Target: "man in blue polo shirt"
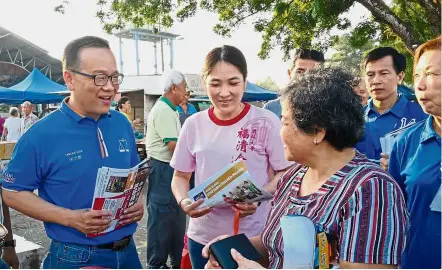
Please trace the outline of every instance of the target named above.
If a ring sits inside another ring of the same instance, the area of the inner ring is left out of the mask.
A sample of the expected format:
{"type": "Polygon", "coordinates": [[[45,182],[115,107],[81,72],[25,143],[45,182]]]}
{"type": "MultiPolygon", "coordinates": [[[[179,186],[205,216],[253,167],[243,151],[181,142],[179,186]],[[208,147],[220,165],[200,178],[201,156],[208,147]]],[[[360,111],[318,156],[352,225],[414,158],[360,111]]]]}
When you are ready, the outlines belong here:
{"type": "Polygon", "coordinates": [[[71,93],[70,98],[65,99],[60,108],[32,126],[21,138],[16,146],[4,177],[3,190],[4,201],[11,207],[31,217],[43,221],[48,235],[52,239],[49,251],[43,262],[43,268],[79,268],[89,266],[98,266],[108,268],[142,268],[132,236],[137,227],[136,223],[143,217],[144,209],[141,200],[132,207],[127,209],[119,222],[126,226],[101,236],[87,239],[86,234],[102,232],[109,226],[111,213],[107,211],[90,210],[96,181],[97,171],[102,166],[125,169],[135,166],[139,161],[132,128],[125,116],[118,112],[109,110],[111,103],[119,88],[123,75],[118,73],[114,56],[107,41],[100,38],[88,36],[74,40],[65,47],[63,58],[63,77],[71,93]],[[127,146],[122,152],[119,145],[124,140],[127,146]],[[38,196],[32,192],[38,188],[38,196]]]}
{"type": "Polygon", "coordinates": [[[403,96],[398,94],[398,85],[402,83],[406,66],[406,58],[395,49],[390,47],[379,47],[369,52],[363,60],[363,65],[365,69],[365,79],[366,85],[371,97],[372,97],[364,108],[365,126],[365,138],[356,145],[357,150],[364,154],[371,160],[376,163],[380,164],[381,154],[383,158],[388,159],[389,153],[382,153],[380,138],[388,133],[411,124],[416,123],[427,117],[418,104],[408,100],[403,96]]]}

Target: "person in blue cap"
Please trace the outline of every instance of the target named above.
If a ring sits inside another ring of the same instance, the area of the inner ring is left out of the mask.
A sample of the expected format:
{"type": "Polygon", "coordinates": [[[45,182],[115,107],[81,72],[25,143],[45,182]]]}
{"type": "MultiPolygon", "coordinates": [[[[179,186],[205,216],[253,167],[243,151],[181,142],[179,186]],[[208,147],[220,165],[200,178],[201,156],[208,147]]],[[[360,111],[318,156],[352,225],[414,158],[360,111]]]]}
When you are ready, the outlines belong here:
{"type": "Polygon", "coordinates": [[[429,114],[426,119],[407,129],[398,138],[391,153],[389,169],[389,173],[394,177],[401,187],[406,197],[407,208],[410,214],[411,226],[408,244],[402,258],[402,268],[433,269],[441,269],[441,141],[441,36],[421,45],[415,53],[414,78],[414,84],[417,100],[425,112],[429,114]]]}
{"type": "MultiPolygon", "coordinates": [[[[426,115],[418,104],[410,101],[402,95],[398,95],[398,87],[402,82],[405,75],[406,61],[405,56],[401,54],[395,49],[391,47],[378,47],[369,52],[363,60],[364,75],[367,88],[371,97],[364,109],[365,127],[365,137],[356,145],[356,149],[367,156],[367,158],[376,163],[380,164],[381,157],[388,159],[389,153],[382,153],[380,138],[393,131],[418,122],[425,118],[426,115]]],[[[386,164],[382,164],[384,168],[386,168],[386,164]]]]}

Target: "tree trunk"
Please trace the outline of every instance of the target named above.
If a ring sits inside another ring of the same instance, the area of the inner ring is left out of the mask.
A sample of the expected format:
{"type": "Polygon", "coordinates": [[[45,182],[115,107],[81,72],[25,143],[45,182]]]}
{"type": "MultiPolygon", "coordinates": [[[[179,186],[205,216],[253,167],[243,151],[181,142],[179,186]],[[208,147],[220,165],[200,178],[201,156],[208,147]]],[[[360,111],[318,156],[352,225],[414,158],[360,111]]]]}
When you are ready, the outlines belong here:
{"type": "Polygon", "coordinates": [[[416,48],[413,48],[413,45],[418,45],[422,42],[416,38],[412,33],[409,26],[407,25],[397,17],[385,3],[383,0],[355,0],[358,2],[370,11],[375,21],[384,24],[388,25],[393,31],[404,43],[409,51],[413,53],[416,48]]]}

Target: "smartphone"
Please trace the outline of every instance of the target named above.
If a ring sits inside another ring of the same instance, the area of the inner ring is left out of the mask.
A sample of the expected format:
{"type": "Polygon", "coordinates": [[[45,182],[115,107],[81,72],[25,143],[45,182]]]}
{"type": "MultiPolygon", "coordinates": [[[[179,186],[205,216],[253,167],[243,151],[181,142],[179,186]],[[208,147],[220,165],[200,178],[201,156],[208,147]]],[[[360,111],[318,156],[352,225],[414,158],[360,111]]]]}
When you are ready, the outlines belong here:
{"type": "Polygon", "coordinates": [[[210,245],[209,249],[211,253],[223,269],[237,269],[238,265],[231,255],[231,250],[232,248],[238,251],[241,255],[250,260],[257,261],[262,257],[252,244],[245,234],[239,234],[234,236],[229,237],[216,242],[210,245]]]}

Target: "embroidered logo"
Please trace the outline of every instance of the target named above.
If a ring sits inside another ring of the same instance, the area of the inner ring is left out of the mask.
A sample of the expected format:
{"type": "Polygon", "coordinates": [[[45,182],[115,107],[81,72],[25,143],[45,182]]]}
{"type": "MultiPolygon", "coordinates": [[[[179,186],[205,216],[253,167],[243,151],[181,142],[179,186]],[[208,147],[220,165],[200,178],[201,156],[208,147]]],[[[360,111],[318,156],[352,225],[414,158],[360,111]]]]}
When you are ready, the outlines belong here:
{"type": "Polygon", "coordinates": [[[122,152],[129,152],[129,150],[128,143],[126,139],[123,138],[119,140],[119,151],[122,152]]]}

